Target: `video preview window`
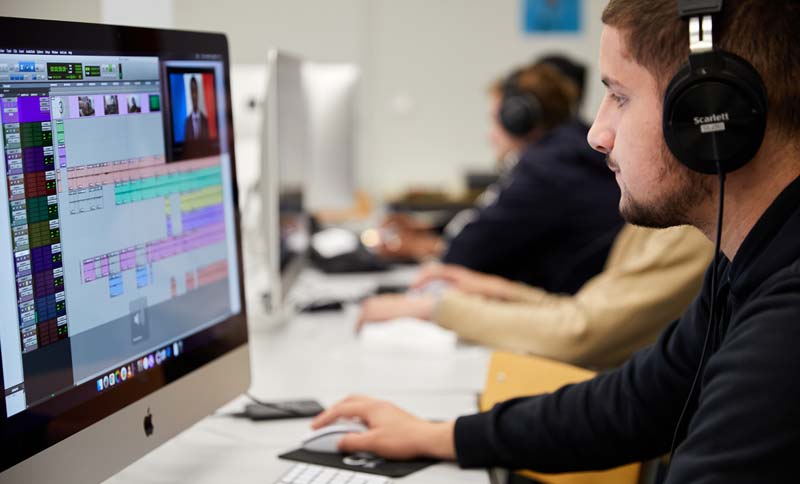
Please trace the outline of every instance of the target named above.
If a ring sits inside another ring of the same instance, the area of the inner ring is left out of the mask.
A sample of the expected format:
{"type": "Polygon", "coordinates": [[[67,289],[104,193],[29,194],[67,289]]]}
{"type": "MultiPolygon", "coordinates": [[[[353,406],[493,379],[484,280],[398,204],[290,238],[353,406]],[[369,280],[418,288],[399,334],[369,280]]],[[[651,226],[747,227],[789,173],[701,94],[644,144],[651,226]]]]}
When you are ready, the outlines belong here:
{"type": "Polygon", "coordinates": [[[217,117],[217,103],[215,85],[215,73],[213,69],[192,69],[167,67],[168,89],[172,108],[171,127],[172,136],[170,150],[170,162],[216,155],[220,153],[219,132],[217,117]]]}

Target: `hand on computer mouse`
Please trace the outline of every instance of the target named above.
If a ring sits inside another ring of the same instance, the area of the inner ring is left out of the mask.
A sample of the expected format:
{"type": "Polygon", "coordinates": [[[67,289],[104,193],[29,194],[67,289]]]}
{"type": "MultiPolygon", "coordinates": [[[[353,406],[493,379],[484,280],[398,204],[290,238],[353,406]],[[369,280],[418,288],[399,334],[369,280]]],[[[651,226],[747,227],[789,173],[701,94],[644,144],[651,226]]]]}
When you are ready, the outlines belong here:
{"type": "Polygon", "coordinates": [[[344,436],[350,434],[356,434],[366,432],[368,429],[365,425],[359,422],[350,420],[339,420],[337,422],[318,428],[302,439],[302,449],[310,451],[328,453],[339,453],[339,443],[344,436]]]}
{"type": "Polygon", "coordinates": [[[341,418],[358,418],[367,425],[368,431],[361,433],[344,435],[338,442],[338,450],[345,453],[370,452],[385,458],[397,460],[406,460],[418,457],[431,457],[446,460],[455,460],[454,435],[454,422],[431,422],[418,418],[388,402],[362,396],[350,396],[323,412],[312,421],[312,428],[319,429],[341,418]]]}

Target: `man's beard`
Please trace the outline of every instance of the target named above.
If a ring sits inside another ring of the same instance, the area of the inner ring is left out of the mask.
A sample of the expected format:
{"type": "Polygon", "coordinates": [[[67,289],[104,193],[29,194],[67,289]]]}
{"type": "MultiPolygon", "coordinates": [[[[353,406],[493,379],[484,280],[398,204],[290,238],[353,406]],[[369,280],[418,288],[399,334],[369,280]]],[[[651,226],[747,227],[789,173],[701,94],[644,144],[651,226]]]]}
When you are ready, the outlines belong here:
{"type": "Polygon", "coordinates": [[[710,181],[707,176],[691,170],[677,160],[662,141],[659,152],[661,172],[657,178],[657,184],[672,187],[664,191],[659,199],[644,202],[633,197],[628,190],[622,187],[621,194],[620,212],[624,220],[632,224],[652,228],[664,228],[681,225],[697,225],[697,211],[711,196],[713,192],[710,181]]]}

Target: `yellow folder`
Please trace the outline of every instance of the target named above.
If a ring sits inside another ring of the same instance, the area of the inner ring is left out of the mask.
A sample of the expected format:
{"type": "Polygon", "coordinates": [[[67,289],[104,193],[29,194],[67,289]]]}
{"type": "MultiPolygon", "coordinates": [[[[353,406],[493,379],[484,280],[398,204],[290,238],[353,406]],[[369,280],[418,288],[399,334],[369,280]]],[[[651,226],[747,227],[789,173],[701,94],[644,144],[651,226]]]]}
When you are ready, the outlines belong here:
{"type": "MultiPolygon", "coordinates": [[[[495,403],[517,397],[551,392],[567,384],[580,382],[592,378],[595,374],[594,372],[540,357],[526,356],[505,352],[494,352],[491,359],[485,388],[480,398],[479,406],[481,410],[489,410],[495,403]]],[[[521,475],[551,484],[637,484],[641,465],[637,463],[604,471],[555,474],[546,474],[529,471],[520,471],[521,475]]]]}

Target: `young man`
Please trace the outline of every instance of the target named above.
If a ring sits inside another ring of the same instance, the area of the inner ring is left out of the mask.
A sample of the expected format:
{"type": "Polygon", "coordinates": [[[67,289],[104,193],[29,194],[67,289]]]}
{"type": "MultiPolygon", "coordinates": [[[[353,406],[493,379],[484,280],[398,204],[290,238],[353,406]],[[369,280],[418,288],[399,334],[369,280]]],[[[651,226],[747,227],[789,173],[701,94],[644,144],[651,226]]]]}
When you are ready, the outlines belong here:
{"type": "Polygon", "coordinates": [[[578,96],[576,83],[548,62],[537,62],[514,71],[490,89],[492,127],[490,137],[498,160],[517,159],[475,211],[457,215],[445,229],[443,238],[397,219],[388,220],[396,237],[391,237],[384,247],[383,254],[421,259],[440,256],[445,263],[457,265],[537,286],[549,291],[573,294],[590,278],[602,270],[611,245],[623,223],[616,208],[619,197],[619,190],[601,155],[593,150],[585,140],[589,127],[574,117],[578,96]]]}
{"type": "MultiPolygon", "coordinates": [[[[711,268],[700,295],[684,316],[669,327],[654,346],[640,352],[618,370],[547,395],[506,401],[486,413],[463,417],[454,422],[436,423],[420,420],[387,403],[354,396],[332,407],[314,421],[317,427],[341,417],[361,417],[371,430],[342,439],[341,450],[369,450],[395,459],[423,455],[456,460],[464,467],[488,466],[527,467],[547,472],[605,468],[662,455],[671,449],[674,433],[677,445],[666,482],[797,482],[796,460],[800,452],[800,357],[800,177],[800,90],[799,3],[794,1],[741,0],[728,2],[714,20],[714,43],[752,63],[765,83],[769,105],[766,133],[761,147],[749,163],[727,175],[721,261],[711,268]],[[709,325],[710,279],[715,271],[720,281],[716,302],[720,324],[709,325]]],[[[605,153],[622,191],[620,210],[628,222],[657,227],[692,224],[714,240],[717,227],[717,176],[695,174],[676,161],[666,148],[661,125],[662,101],[667,83],[688,57],[686,23],[678,19],[674,0],[611,0],[604,13],[600,65],[607,93],[588,138],[593,146],[605,153]]]]}

